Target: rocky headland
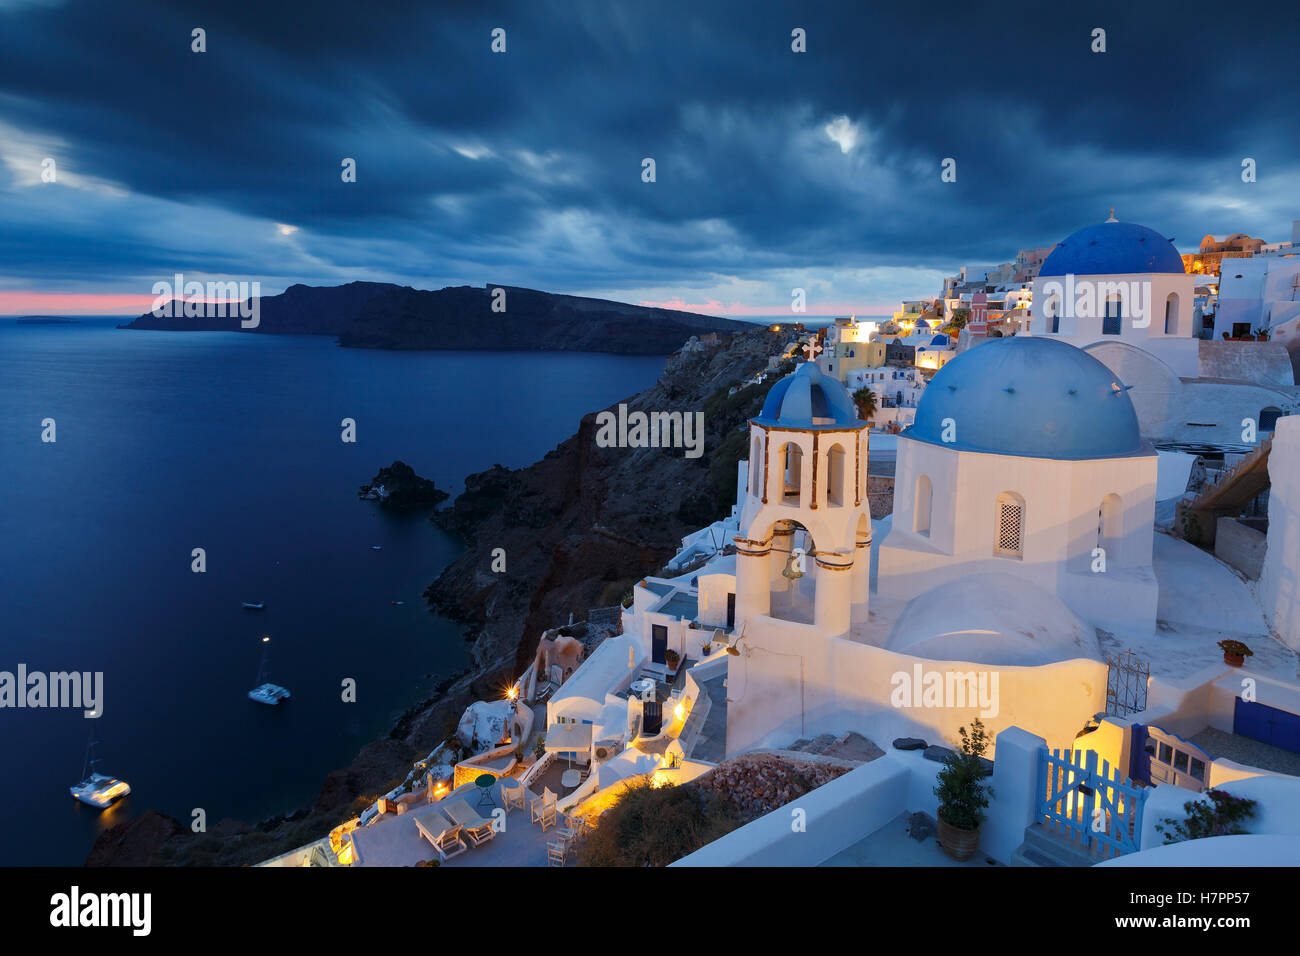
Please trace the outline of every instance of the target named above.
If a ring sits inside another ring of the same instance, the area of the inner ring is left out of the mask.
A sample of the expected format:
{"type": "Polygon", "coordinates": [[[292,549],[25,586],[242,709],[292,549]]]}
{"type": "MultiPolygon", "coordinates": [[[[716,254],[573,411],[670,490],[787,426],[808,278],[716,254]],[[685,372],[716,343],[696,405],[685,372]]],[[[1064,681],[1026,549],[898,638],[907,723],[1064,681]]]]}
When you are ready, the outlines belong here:
{"type": "Polygon", "coordinates": [[[666,356],[691,336],[718,333],[726,335],[754,327],[748,323],[681,311],[505,286],[459,286],[430,291],[385,283],[355,282],[335,287],[311,287],[297,283],[278,295],[258,297],[258,325],[244,329],[239,315],[185,317],[182,304],[173,300],[169,315],[144,314],[118,328],[137,330],[196,331],[230,331],[254,334],[333,335],[343,347],[408,350],[478,350],[577,351],[666,356]]]}

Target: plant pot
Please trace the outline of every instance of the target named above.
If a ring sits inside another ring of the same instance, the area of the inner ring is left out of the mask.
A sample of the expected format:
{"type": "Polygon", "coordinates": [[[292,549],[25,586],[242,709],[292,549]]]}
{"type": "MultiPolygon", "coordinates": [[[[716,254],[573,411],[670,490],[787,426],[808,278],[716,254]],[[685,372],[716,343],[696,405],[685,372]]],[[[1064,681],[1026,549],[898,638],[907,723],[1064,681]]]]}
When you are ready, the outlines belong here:
{"type": "Polygon", "coordinates": [[[1238,655],[1232,655],[1225,652],[1224,655],[1224,661],[1228,666],[1237,667],[1242,667],[1244,664],[1244,656],[1238,655]]]}
{"type": "Polygon", "coordinates": [[[938,841],[947,855],[951,858],[958,861],[965,861],[974,855],[978,847],[979,835],[980,831],[978,827],[972,830],[961,829],[947,824],[941,817],[937,819],[938,831],[938,841]]]}

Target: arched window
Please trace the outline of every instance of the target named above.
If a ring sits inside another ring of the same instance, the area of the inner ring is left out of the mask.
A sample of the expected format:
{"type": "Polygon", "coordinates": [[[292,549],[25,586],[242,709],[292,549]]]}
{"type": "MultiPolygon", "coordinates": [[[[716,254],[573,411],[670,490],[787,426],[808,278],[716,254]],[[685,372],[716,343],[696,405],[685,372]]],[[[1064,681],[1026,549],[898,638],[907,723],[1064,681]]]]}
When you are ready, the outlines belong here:
{"type": "Polygon", "coordinates": [[[1106,335],[1120,335],[1122,331],[1123,317],[1124,312],[1122,298],[1118,295],[1112,294],[1107,297],[1102,333],[1106,335]]]}
{"type": "Polygon", "coordinates": [[[994,544],[994,554],[1007,557],[1021,558],[1023,554],[1023,538],[1025,506],[1023,498],[1014,492],[1004,492],[998,495],[996,505],[996,524],[994,544]]]}
{"type": "Polygon", "coordinates": [[[827,457],[827,501],[830,506],[840,506],[844,504],[846,472],[845,466],[846,458],[846,453],[842,445],[837,443],[830,447],[827,457]]]}
{"type": "Polygon", "coordinates": [[[1171,293],[1167,298],[1165,305],[1165,323],[1164,330],[1166,335],[1173,335],[1177,334],[1179,299],[1177,293],[1171,293]]]}
{"type": "Polygon", "coordinates": [[[932,484],[928,476],[922,475],[917,479],[915,491],[914,506],[914,533],[929,537],[930,533],[932,502],[932,484]]]}
{"type": "Polygon", "coordinates": [[[784,459],[783,471],[784,475],[784,488],[783,499],[790,503],[788,499],[793,498],[796,506],[800,504],[802,463],[803,452],[797,443],[789,442],[780,451],[784,459]]]}
{"type": "Polygon", "coordinates": [[[749,465],[751,493],[757,496],[762,494],[762,474],[764,469],[763,440],[759,435],[755,435],[753,441],[753,448],[749,465]]]}
{"type": "Polygon", "coordinates": [[[1114,493],[1104,496],[1099,509],[1098,546],[1103,549],[1108,564],[1117,561],[1122,533],[1122,499],[1114,493]]]}

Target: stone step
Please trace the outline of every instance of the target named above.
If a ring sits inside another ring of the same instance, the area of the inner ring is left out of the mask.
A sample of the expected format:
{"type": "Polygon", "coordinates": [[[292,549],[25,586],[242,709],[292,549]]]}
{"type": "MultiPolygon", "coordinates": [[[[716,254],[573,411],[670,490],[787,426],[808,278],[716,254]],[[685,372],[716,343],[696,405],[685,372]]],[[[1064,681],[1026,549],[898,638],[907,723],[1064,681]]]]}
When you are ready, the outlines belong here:
{"type": "Polygon", "coordinates": [[[1091,866],[1105,859],[1101,854],[1089,851],[1080,841],[1071,839],[1048,829],[1044,824],[1034,824],[1025,828],[1024,841],[1015,853],[1023,859],[1031,861],[1019,865],[1049,865],[1079,867],[1091,866]]]}

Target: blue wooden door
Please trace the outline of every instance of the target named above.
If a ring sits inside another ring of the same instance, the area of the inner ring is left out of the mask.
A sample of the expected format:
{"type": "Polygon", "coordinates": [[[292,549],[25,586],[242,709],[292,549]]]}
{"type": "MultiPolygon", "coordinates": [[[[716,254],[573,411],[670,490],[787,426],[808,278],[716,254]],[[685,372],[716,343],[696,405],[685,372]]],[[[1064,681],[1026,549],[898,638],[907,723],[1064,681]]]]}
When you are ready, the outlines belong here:
{"type": "Polygon", "coordinates": [[[652,656],[651,658],[653,663],[662,664],[666,663],[665,654],[667,647],[667,627],[663,625],[652,625],[652,656]]]}
{"type": "Polygon", "coordinates": [[[1300,753],[1300,715],[1295,714],[1256,702],[1245,701],[1238,697],[1235,701],[1234,718],[1234,733],[1293,752],[1300,753]]]}

